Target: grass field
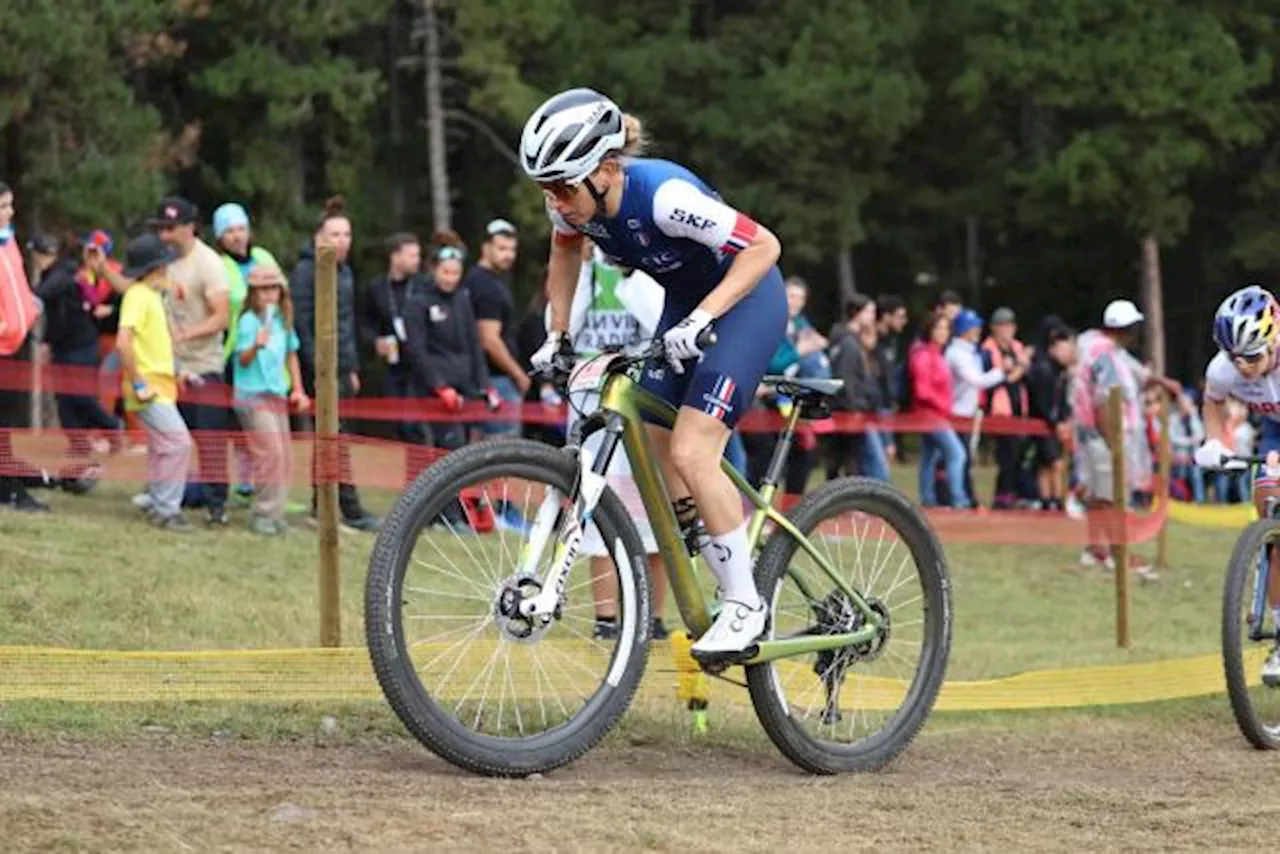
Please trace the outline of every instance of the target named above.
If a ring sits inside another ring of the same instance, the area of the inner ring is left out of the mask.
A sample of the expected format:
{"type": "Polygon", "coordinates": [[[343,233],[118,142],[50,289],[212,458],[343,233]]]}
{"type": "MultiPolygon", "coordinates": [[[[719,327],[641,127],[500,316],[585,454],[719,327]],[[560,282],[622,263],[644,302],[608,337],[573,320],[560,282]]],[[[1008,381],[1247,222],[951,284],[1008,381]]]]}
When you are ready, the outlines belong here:
{"type": "MultiPolygon", "coordinates": [[[[0,838],[32,850],[199,849],[531,849],[554,837],[557,849],[739,850],[810,849],[873,844],[931,848],[1228,847],[1256,838],[1252,823],[1265,827],[1249,778],[1267,778],[1275,763],[1245,748],[1222,698],[1057,713],[937,714],[904,758],[883,775],[818,781],[797,775],[765,740],[748,711],[717,710],[712,733],[695,739],[673,697],[669,705],[642,705],[592,756],[544,780],[504,784],[461,777],[411,742],[383,704],[71,704],[24,702],[0,705],[0,731],[10,785],[0,791],[0,838]],[[747,837],[730,832],[749,803],[747,837]],[[510,825],[517,815],[532,823],[517,834],[510,825]]],[[[89,497],[50,495],[54,516],[0,515],[0,643],[111,649],[283,648],[315,645],[317,633],[316,535],[301,524],[286,539],[262,540],[244,531],[238,516],[230,529],[179,536],[154,532],[129,505],[126,485],[105,483],[89,497]]],[[[1235,533],[1174,526],[1169,533],[1173,564],[1159,583],[1133,587],[1133,648],[1115,649],[1112,576],[1077,567],[1078,548],[956,544],[947,549],[954,589],[955,629],[949,679],[980,679],[1035,669],[1180,657],[1217,651],[1222,573],[1235,533]]],[[[362,585],[371,536],[342,536],[343,643],[362,645],[362,585]]],[[[371,508],[385,511],[391,496],[369,494],[371,508]]]]}

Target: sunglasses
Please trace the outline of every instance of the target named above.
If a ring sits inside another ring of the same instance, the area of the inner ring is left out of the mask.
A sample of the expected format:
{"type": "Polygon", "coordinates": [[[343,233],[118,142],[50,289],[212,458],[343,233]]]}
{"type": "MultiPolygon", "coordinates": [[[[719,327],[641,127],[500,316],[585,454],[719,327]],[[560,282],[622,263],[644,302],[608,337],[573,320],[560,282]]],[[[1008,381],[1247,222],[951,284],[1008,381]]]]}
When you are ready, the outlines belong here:
{"type": "Polygon", "coordinates": [[[435,254],[435,258],[436,262],[451,260],[457,260],[462,261],[465,257],[465,252],[459,248],[453,247],[441,247],[435,254]]]}
{"type": "Polygon", "coordinates": [[[1251,354],[1239,354],[1231,356],[1234,362],[1252,365],[1260,363],[1266,356],[1266,350],[1251,354]]]}
{"type": "Polygon", "coordinates": [[[541,182],[538,185],[548,199],[552,200],[569,201],[577,194],[580,184],[559,180],[561,181],[541,182]]]}

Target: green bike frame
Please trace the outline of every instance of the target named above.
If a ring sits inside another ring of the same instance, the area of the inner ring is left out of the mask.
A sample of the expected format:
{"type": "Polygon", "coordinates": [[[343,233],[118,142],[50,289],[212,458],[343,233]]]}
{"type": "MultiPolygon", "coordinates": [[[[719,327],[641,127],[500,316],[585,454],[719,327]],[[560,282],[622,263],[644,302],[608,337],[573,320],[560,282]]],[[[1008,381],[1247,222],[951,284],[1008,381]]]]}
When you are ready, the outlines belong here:
{"type": "MultiPolygon", "coordinates": [[[[697,574],[674,513],[669,492],[654,459],[642,416],[647,415],[667,428],[673,425],[678,410],[649,392],[624,372],[609,374],[600,397],[607,431],[618,432],[666,569],[672,591],[685,624],[694,636],[700,636],[710,627],[713,617],[697,581],[697,574]]],[[[800,413],[797,405],[775,452],[773,463],[760,491],[756,491],[735,468],[723,461],[722,468],[736,486],[756,508],[749,522],[748,535],[753,552],[757,551],[766,519],[795,539],[866,619],[860,630],[840,634],[804,635],[757,642],[755,651],[743,664],[754,664],[868,642],[880,634],[883,618],[850,586],[787,517],[771,505],[777,489],[776,476],[783,466],[800,413]]],[[[606,441],[601,453],[609,453],[617,445],[606,441]]],[[[806,595],[810,595],[801,581],[793,575],[806,595]]],[[[596,464],[601,470],[607,459],[596,464]]]]}

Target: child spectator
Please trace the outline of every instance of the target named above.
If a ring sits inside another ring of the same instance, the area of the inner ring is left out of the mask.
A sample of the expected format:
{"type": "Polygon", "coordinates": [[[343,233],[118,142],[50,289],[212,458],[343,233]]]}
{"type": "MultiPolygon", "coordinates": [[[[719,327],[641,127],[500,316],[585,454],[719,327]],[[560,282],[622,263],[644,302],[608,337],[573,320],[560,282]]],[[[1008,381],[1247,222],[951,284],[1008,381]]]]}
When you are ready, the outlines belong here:
{"type": "MultiPolygon", "coordinates": [[[[190,533],[191,527],[181,514],[181,502],[194,444],[177,407],[177,386],[173,346],[163,294],[168,285],[166,269],[174,257],[155,234],[146,234],[130,242],[126,249],[126,265],[121,274],[129,283],[121,305],[117,346],[124,374],[125,409],[137,412],[147,432],[148,484],[145,492],[134,498],[135,505],[147,512],[155,525],[172,532],[190,533]]],[[[98,275],[106,275],[106,257],[100,246],[89,246],[86,259],[98,275]]]]}
{"type": "Polygon", "coordinates": [[[247,295],[236,325],[236,350],[233,365],[233,379],[235,408],[246,435],[253,460],[254,498],[249,526],[255,533],[271,536],[286,533],[285,508],[291,479],[292,459],[291,433],[288,412],[289,405],[301,411],[309,409],[310,401],[303,390],[298,356],[299,340],[294,328],[293,308],[280,269],[263,265],[249,277],[247,295]]]}
{"type": "Polygon", "coordinates": [[[1066,477],[1066,455],[1071,446],[1070,405],[1069,395],[1070,377],[1069,369],[1075,360],[1075,333],[1064,326],[1055,326],[1045,331],[1040,349],[1035,354],[1028,376],[1029,415],[1044,422],[1050,435],[1035,437],[1033,446],[1039,495],[1042,508],[1052,511],[1062,511],[1065,507],[1066,477]]]}

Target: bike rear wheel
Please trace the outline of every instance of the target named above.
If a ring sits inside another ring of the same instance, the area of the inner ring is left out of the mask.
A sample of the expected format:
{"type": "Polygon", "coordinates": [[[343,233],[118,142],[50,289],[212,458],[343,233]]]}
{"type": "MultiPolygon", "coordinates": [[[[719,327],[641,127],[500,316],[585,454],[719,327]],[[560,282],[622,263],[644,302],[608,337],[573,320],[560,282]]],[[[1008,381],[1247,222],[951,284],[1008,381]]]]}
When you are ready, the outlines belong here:
{"type": "MultiPolygon", "coordinates": [[[[762,727],[784,755],[801,768],[819,774],[874,770],[887,764],[913,740],[930,713],[944,679],[951,637],[950,593],[943,552],[927,521],[902,493],[887,484],[863,478],[846,478],[826,483],[790,511],[787,516],[834,568],[883,618],[887,627],[877,640],[855,646],[746,667],[750,695],[762,727]],[[886,712],[884,722],[873,726],[872,717],[886,712]],[[854,558],[854,567],[843,566],[846,557],[854,558]]],[[[778,529],[764,546],[756,567],[757,587],[771,603],[769,638],[857,631],[866,618],[793,537],[778,529]]]]}
{"type": "Polygon", "coordinates": [[[523,776],[564,766],[596,745],[623,715],[638,687],[646,665],[651,624],[648,581],[641,541],[620,500],[606,488],[590,521],[605,545],[617,595],[617,629],[612,638],[595,638],[592,631],[596,607],[587,557],[579,550],[553,618],[522,618],[512,604],[539,593],[561,524],[574,515],[575,456],[536,441],[499,439],[478,443],[453,452],[419,475],[399,500],[379,534],[370,560],[365,599],[367,643],[377,680],[396,715],[424,746],[461,769],[490,776],[523,776]],[[530,530],[546,495],[554,534],[537,559],[535,573],[526,573],[530,530]]]}
{"type": "Polygon", "coordinates": [[[1272,638],[1251,639],[1255,619],[1261,621],[1256,627],[1265,631],[1268,621],[1272,620],[1271,633],[1277,629],[1272,618],[1272,609],[1263,594],[1259,604],[1259,575],[1270,548],[1280,547],[1280,520],[1262,519],[1250,524],[1240,536],[1231,555],[1225,582],[1223,600],[1222,648],[1224,672],[1230,704],[1241,732],[1254,747],[1265,750],[1280,749],[1280,687],[1267,687],[1258,677],[1260,664],[1276,643],[1272,638]]]}

